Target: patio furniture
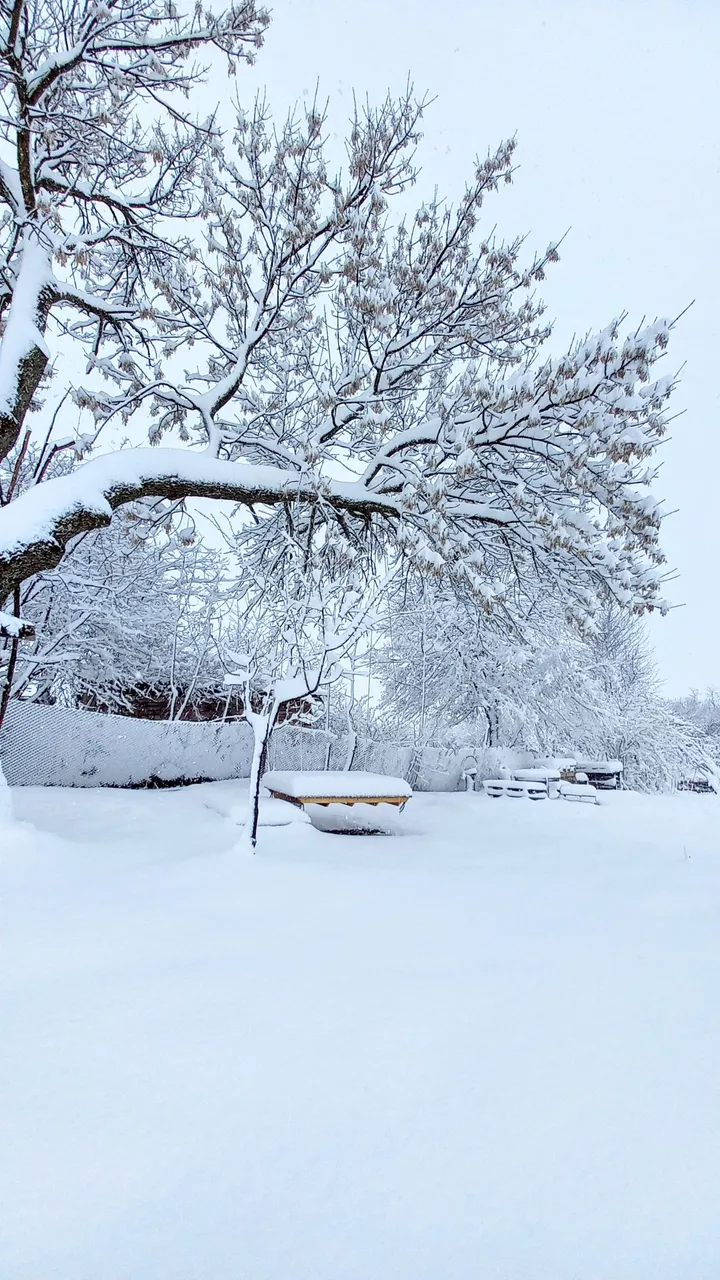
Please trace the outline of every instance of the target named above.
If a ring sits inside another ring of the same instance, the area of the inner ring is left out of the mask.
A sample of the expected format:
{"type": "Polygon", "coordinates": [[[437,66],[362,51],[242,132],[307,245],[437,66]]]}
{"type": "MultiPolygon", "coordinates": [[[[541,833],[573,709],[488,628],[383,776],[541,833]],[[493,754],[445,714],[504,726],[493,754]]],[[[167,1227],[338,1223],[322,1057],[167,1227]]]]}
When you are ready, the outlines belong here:
{"type": "Polygon", "coordinates": [[[351,806],[359,804],[368,805],[390,804],[402,810],[412,795],[412,789],[403,779],[353,771],[326,771],[320,772],[272,771],[263,775],[262,784],[275,798],[284,800],[301,807],[312,804],[326,807],[332,804],[351,806]]]}
{"type": "Polygon", "coordinates": [[[576,770],[587,775],[590,784],[598,789],[605,790],[613,790],[620,789],[622,784],[623,765],[620,760],[584,760],[578,759],[576,766],[576,770]]]}
{"type": "Polygon", "coordinates": [[[503,796],[518,798],[526,797],[535,800],[546,798],[548,794],[548,784],[540,779],[523,780],[515,778],[509,779],[493,779],[485,780],[483,784],[486,794],[494,799],[503,796]]]}
{"type": "Polygon", "coordinates": [[[570,801],[588,802],[596,804],[599,804],[599,799],[596,787],[592,785],[586,780],[584,781],[580,780],[581,775],[576,775],[576,782],[560,782],[558,789],[559,796],[563,799],[570,801]]]}
{"type": "Polygon", "coordinates": [[[512,775],[513,780],[521,781],[529,783],[543,783],[549,797],[553,798],[557,797],[557,786],[561,780],[560,772],[555,768],[540,766],[535,766],[515,770],[512,775]]]}

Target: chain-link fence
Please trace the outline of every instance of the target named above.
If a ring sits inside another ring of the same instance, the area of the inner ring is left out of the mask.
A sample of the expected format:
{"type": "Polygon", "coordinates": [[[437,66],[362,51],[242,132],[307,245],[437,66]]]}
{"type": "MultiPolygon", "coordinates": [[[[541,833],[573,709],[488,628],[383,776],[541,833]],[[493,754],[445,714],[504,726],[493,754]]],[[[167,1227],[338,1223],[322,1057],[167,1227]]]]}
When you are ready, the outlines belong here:
{"type": "MultiPolygon", "coordinates": [[[[252,732],[247,722],[220,722],[154,721],[16,701],[10,705],[0,735],[0,760],[9,785],[69,786],[73,787],[178,785],[186,782],[249,777],[253,745],[252,732]]],[[[351,769],[403,777],[417,790],[436,791],[457,790],[474,777],[491,776],[496,763],[489,758],[491,753],[469,749],[457,752],[438,746],[419,747],[359,738],[355,742],[324,730],[282,725],[275,730],[270,741],[268,765],[273,769],[309,770],[344,769],[351,754],[351,769]]]]}

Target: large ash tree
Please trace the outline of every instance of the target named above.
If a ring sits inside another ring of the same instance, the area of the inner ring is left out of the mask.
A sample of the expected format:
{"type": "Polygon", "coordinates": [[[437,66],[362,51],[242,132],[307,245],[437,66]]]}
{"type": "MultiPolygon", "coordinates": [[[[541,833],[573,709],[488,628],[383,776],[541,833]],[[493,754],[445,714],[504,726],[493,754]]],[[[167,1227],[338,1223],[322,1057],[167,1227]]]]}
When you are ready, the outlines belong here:
{"type": "Polygon", "coordinates": [[[542,578],[570,610],[588,611],[603,594],[638,612],[658,605],[662,579],[659,506],[649,491],[673,380],[654,374],[669,332],[663,321],[626,333],[621,320],[554,356],[535,291],[555,248],[527,261],[522,242],[503,243],[484,227],[484,202],[512,173],[512,143],[483,159],[454,207],[437,198],[404,219],[394,215],[397,199],[413,180],[421,105],[409,96],[359,111],[350,128],[342,174],[329,169],[322,110],[305,108],[275,129],[263,102],[238,115],[234,130],[222,137],[214,118],[196,116],[194,100],[203,54],[234,67],[258,45],[267,19],[252,3],[186,18],[158,0],[10,0],[0,23],[2,259],[0,377],[0,457],[5,459],[0,531],[0,620],[8,639],[23,629],[16,603],[23,580],[56,567],[77,536],[109,524],[115,509],[140,498],[219,498],[239,503],[238,536],[248,560],[269,579],[283,573],[283,545],[306,545],[308,569],[328,537],[389,562],[400,556],[424,574],[447,575],[489,610],[505,600],[513,579],[542,578]],[[149,444],[102,453],[102,434],[86,460],[67,475],[41,474],[26,488],[12,483],[35,436],[43,448],[66,368],[85,369],[72,391],[94,441],[106,423],[127,421],[130,437],[149,444]]]}

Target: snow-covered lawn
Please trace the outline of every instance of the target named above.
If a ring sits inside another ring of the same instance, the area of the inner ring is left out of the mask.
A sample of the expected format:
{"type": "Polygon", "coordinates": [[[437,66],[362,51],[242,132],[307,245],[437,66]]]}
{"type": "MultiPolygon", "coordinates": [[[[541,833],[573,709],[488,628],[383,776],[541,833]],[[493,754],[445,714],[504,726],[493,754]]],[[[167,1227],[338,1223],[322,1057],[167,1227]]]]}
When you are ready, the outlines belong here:
{"type": "Polygon", "coordinates": [[[717,1280],[720,1270],[720,806],[714,797],[607,795],[601,807],[452,795],[414,796],[393,837],[343,837],[317,831],[302,821],[262,828],[257,857],[234,855],[242,785],[221,783],[174,792],[18,790],[15,810],[41,833],[22,832],[3,854],[2,1247],[3,1280],[717,1280]]]}

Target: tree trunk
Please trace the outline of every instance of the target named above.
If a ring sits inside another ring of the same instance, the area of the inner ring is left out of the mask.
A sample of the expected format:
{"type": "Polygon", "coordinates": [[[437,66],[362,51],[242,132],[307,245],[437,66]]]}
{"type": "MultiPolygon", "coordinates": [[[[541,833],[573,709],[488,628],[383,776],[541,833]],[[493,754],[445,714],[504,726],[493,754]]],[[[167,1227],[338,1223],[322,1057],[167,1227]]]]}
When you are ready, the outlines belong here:
{"type": "Polygon", "coordinates": [[[37,231],[28,226],[24,233],[18,271],[0,348],[0,459],[4,459],[15,446],[23,427],[24,421],[44,374],[49,357],[43,334],[52,297],[51,280],[51,265],[48,248],[40,242],[37,231]]]}
{"type": "Polygon", "coordinates": [[[346,757],[344,767],[344,771],[350,771],[354,762],[357,749],[358,736],[352,720],[351,710],[351,706],[349,703],[346,711],[347,733],[348,737],[347,744],[346,757]]]}
{"type": "MultiPolygon", "coordinates": [[[[11,694],[19,644],[19,637],[15,636],[11,642],[10,657],[6,674],[5,684],[0,699],[0,729],[1,729],[10,699],[11,694]]],[[[2,768],[2,760],[0,755],[0,834],[5,830],[7,831],[13,824],[13,810],[11,793],[2,768]]],[[[16,616],[20,617],[20,587],[17,586],[13,594],[13,600],[16,616]]]]}
{"type": "Polygon", "coordinates": [[[351,669],[351,676],[349,698],[346,710],[346,719],[348,739],[344,771],[351,771],[357,748],[357,733],[353,721],[352,714],[355,704],[355,673],[357,654],[357,641],[354,647],[351,669]]]}
{"type": "MultiPolygon", "coordinates": [[[[4,685],[0,699],[0,729],[2,727],[12,693],[12,689],[17,661],[20,636],[14,636],[11,641],[10,654],[4,685]]],[[[18,584],[13,591],[13,601],[15,616],[19,618],[21,611],[21,597],[20,588],[18,584]]]]}
{"type": "Polygon", "coordinates": [[[327,741],[324,766],[325,771],[329,771],[331,758],[332,746],[332,739],[330,735],[330,690],[328,686],[326,695],[325,716],[325,728],[327,736],[327,741]]]}

